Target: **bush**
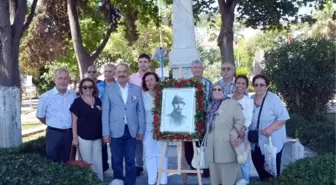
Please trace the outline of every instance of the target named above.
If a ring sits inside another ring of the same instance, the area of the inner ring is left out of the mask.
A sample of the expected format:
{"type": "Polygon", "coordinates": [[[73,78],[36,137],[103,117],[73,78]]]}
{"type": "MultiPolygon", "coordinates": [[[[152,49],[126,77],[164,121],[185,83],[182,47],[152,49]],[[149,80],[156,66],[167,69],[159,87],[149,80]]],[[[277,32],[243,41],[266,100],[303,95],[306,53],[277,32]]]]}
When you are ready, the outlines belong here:
{"type": "Polygon", "coordinates": [[[284,44],[265,53],[265,67],[264,72],[276,86],[276,90],[283,96],[288,108],[292,112],[297,112],[306,117],[313,119],[327,112],[327,104],[335,95],[336,74],[335,67],[335,46],[332,41],[327,40],[323,38],[311,38],[301,41],[299,40],[295,41],[290,44],[284,44]]]}
{"type": "Polygon", "coordinates": [[[22,145],[21,147],[8,149],[0,149],[0,185],[19,185],[23,184],[28,185],[94,185],[104,185],[92,171],[91,169],[87,169],[76,167],[74,167],[59,163],[55,163],[45,157],[45,143],[43,137],[35,141],[31,141],[22,145]]]}
{"type": "Polygon", "coordinates": [[[278,177],[266,182],[255,182],[251,184],[256,185],[328,185],[335,184],[335,156],[330,154],[326,155],[310,158],[305,158],[300,160],[294,161],[296,162],[290,164],[287,168],[283,170],[282,174],[278,177]]]}

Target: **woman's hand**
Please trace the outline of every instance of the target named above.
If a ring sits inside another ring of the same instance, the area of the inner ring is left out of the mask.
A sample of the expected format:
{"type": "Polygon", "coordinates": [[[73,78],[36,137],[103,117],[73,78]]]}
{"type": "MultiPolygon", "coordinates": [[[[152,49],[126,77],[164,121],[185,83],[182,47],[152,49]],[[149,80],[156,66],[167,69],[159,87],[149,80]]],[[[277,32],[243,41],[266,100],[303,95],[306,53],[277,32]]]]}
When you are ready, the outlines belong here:
{"type": "Polygon", "coordinates": [[[240,138],[243,138],[245,136],[246,132],[246,127],[244,126],[240,129],[239,133],[238,133],[240,138]]]}
{"type": "Polygon", "coordinates": [[[266,127],[268,128],[264,128],[261,132],[261,134],[267,137],[270,137],[272,135],[273,131],[274,130],[270,127],[266,127]]]}
{"type": "Polygon", "coordinates": [[[79,144],[78,137],[74,137],[72,141],[72,145],[76,146],[76,148],[79,144]]]}

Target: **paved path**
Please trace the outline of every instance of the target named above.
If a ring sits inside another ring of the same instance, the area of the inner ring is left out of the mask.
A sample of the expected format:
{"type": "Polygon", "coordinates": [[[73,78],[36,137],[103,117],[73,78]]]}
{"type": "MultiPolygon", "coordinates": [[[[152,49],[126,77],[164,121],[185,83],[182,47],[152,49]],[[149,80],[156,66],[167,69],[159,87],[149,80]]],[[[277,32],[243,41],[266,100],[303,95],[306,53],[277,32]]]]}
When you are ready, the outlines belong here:
{"type": "MultiPolygon", "coordinates": [[[[284,148],[283,154],[282,157],[282,169],[284,169],[292,160],[292,145],[296,142],[292,139],[288,138],[288,142],[284,148]]],[[[168,149],[169,165],[169,169],[176,169],[177,165],[177,153],[176,146],[172,145],[170,145],[168,149]]],[[[173,175],[168,177],[168,181],[169,185],[181,185],[183,184],[182,177],[183,176],[173,175]]],[[[140,177],[137,178],[137,185],[143,185],[148,184],[147,181],[147,175],[146,168],[144,172],[140,177]]],[[[108,184],[108,183],[112,181],[113,177],[113,173],[111,169],[108,170],[110,171],[105,172],[105,175],[104,182],[108,184]]],[[[258,175],[252,162],[251,160],[250,170],[250,174],[251,178],[256,179],[258,179],[258,175]]],[[[198,181],[197,180],[197,176],[195,175],[189,175],[188,178],[188,185],[196,185],[198,181]]],[[[315,155],[317,155],[316,154],[307,148],[305,148],[305,156],[307,157],[311,157],[315,155]]],[[[202,178],[203,184],[206,185],[210,185],[209,179],[207,178],[202,178]]],[[[109,156],[111,155],[109,151],[109,156]]]]}

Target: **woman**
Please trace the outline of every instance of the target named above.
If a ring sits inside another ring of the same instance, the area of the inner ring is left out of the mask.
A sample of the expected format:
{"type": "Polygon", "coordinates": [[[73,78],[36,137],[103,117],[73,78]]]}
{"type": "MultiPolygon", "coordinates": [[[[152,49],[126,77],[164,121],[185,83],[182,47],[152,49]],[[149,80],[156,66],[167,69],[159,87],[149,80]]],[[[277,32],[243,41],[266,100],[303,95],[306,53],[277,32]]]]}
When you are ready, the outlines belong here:
{"type": "MultiPolygon", "coordinates": [[[[158,75],[152,72],[148,72],[144,74],[142,79],[143,97],[145,111],[146,129],[144,136],[143,144],[144,144],[146,164],[148,176],[148,185],[152,185],[156,184],[157,180],[158,168],[159,170],[161,156],[162,154],[163,142],[154,140],[153,137],[153,115],[152,110],[154,106],[154,101],[155,93],[154,86],[158,83],[159,79],[158,75]]],[[[161,185],[167,184],[167,173],[162,173],[161,180],[161,185]]],[[[167,169],[168,165],[168,158],[165,153],[163,169],[167,169]]]]}
{"type": "Polygon", "coordinates": [[[206,155],[208,159],[209,163],[210,174],[211,184],[214,185],[222,184],[223,185],[234,185],[236,181],[241,179],[241,173],[240,166],[237,161],[237,156],[233,147],[240,145],[236,141],[231,138],[238,138],[233,136],[238,136],[238,133],[244,125],[244,116],[241,110],[240,106],[237,101],[229,99],[225,100],[223,98],[223,90],[217,82],[212,89],[213,93],[212,104],[209,112],[207,118],[207,129],[206,140],[207,144],[206,149],[206,155]]]}
{"type": "Polygon", "coordinates": [[[277,148],[276,162],[277,174],[278,176],[280,173],[281,161],[281,157],[284,145],[286,142],[286,133],[285,122],[289,119],[289,115],[283,103],[277,95],[273,93],[268,91],[269,81],[264,75],[260,74],[255,76],[252,81],[255,90],[255,94],[251,97],[254,101],[254,108],[253,112],[252,123],[249,129],[251,133],[251,131],[256,131],[256,138],[252,138],[252,133],[248,140],[256,140],[251,142],[253,144],[252,149],[252,159],[261,180],[267,179],[274,176],[264,170],[264,145],[269,143],[269,136],[271,139],[272,145],[277,148]]]}
{"type": "MultiPolygon", "coordinates": [[[[252,121],[253,107],[254,106],[253,101],[249,96],[245,95],[245,93],[247,90],[249,83],[249,82],[248,78],[244,75],[238,75],[235,80],[235,93],[228,96],[233,99],[238,101],[240,105],[244,115],[245,119],[244,126],[241,131],[240,135],[246,135],[247,131],[247,129],[251,124],[252,121]]],[[[250,164],[249,166],[250,160],[248,159],[245,163],[241,165],[242,175],[246,182],[249,182],[249,177],[250,164]]]]}
{"type": "Polygon", "coordinates": [[[98,90],[93,80],[89,78],[85,78],[80,81],[79,87],[79,92],[80,96],[75,100],[70,109],[72,113],[72,126],[73,138],[72,145],[78,146],[82,159],[90,164],[92,169],[97,175],[99,179],[103,181],[102,153],[102,146],[101,142],[102,136],[102,115],[101,110],[102,104],[101,100],[97,97],[98,93],[98,90]]]}

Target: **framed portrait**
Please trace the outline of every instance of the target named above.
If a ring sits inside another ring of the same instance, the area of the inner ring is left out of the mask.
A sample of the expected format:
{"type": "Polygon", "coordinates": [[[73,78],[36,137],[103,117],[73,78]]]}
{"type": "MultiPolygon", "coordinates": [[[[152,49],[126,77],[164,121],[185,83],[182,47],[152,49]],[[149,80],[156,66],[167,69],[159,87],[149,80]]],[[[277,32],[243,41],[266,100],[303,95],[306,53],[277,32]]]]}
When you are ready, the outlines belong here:
{"type": "Polygon", "coordinates": [[[154,103],[155,105],[153,109],[153,137],[155,140],[172,141],[186,141],[197,140],[201,138],[204,131],[204,98],[203,85],[196,79],[166,79],[159,82],[155,87],[156,92],[154,103]]]}
{"type": "Polygon", "coordinates": [[[163,132],[180,133],[186,133],[191,134],[195,133],[195,118],[196,98],[195,96],[196,92],[196,88],[191,87],[189,88],[165,88],[162,92],[162,103],[161,117],[160,132],[165,133],[163,132]]]}

